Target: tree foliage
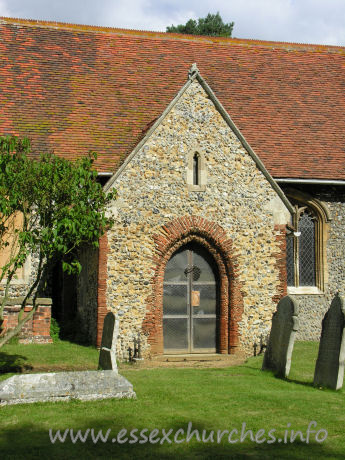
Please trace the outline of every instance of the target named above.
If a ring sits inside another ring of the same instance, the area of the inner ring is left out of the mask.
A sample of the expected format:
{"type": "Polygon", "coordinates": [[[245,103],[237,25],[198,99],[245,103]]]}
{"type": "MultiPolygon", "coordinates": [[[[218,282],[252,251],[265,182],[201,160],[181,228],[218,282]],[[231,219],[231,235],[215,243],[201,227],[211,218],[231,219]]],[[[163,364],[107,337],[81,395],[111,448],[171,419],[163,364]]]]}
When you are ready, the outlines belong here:
{"type": "Polygon", "coordinates": [[[6,251],[7,260],[0,269],[0,280],[4,285],[4,295],[1,300],[0,311],[0,329],[3,321],[4,308],[9,296],[9,289],[18,269],[22,267],[30,254],[34,255],[37,265],[34,278],[28,288],[21,306],[18,327],[0,336],[0,347],[20,331],[25,322],[31,318],[37,309],[36,301],[37,289],[46,266],[56,258],[61,258],[63,270],[72,273],[80,272],[81,266],[78,257],[78,248],[84,244],[98,245],[99,238],[112,223],[112,218],[107,215],[107,206],[115,197],[115,192],[111,192],[106,195],[97,180],[97,174],[92,168],[96,155],[93,153],[73,163],[65,159],[49,154],[42,154],[38,160],[28,156],[30,149],[30,142],[26,139],[20,139],[14,136],[0,137],[0,251],[6,251]],[[32,295],[33,307],[29,314],[24,317],[23,313],[28,300],[32,295]]]}
{"type": "Polygon", "coordinates": [[[166,28],[166,32],[187,34],[196,35],[219,36],[227,37],[231,37],[233,28],[234,26],[234,22],[228,23],[224,23],[218,11],[215,15],[210,13],[204,18],[199,18],[196,22],[196,20],[191,19],[184,25],[181,24],[176,26],[172,25],[172,26],[166,28]]]}

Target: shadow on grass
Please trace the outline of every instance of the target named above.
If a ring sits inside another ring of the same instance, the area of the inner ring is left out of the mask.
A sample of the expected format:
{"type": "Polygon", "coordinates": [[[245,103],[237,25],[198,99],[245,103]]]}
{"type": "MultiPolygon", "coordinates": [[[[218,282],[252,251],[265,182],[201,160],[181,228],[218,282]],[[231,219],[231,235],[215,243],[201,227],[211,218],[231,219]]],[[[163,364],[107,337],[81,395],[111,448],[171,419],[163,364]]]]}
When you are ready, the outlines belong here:
{"type": "Polygon", "coordinates": [[[278,380],[280,380],[287,383],[292,383],[303,386],[311,388],[316,388],[313,382],[308,382],[300,380],[292,379],[288,377],[282,377],[270,370],[263,370],[261,369],[262,372],[269,374],[274,378],[278,380]]]}
{"type": "Polygon", "coordinates": [[[295,383],[295,384],[304,386],[309,387],[316,388],[316,386],[312,383],[314,382],[305,382],[298,380],[287,378],[286,379],[282,379],[290,383],[295,383]]]}
{"type": "Polygon", "coordinates": [[[0,374],[11,373],[20,373],[27,372],[33,369],[32,366],[25,363],[27,359],[25,356],[13,354],[9,354],[2,352],[0,354],[0,374]]]}
{"type": "MultiPolygon", "coordinates": [[[[309,444],[296,440],[291,442],[289,431],[285,445],[283,439],[279,444],[278,439],[283,437],[284,431],[276,433],[276,441],[270,444],[266,442],[259,444],[250,440],[248,435],[245,442],[229,443],[226,433],[217,444],[217,429],[214,430],[213,441],[209,438],[212,428],[208,427],[203,423],[193,422],[192,430],[199,430],[200,441],[194,436],[190,442],[174,443],[174,437],[178,430],[183,429],[176,439],[180,440],[186,437],[188,426],[185,420],[172,424],[168,420],[164,427],[154,427],[159,430],[155,437],[159,441],[153,444],[148,441],[141,444],[137,441],[142,439],[139,433],[146,427],[138,426],[127,426],[109,419],[101,420],[93,420],[89,422],[84,420],[83,426],[74,427],[73,434],[80,430],[83,437],[88,428],[93,428],[96,436],[101,429],[104,437],[109,428],[111,429],[107,442],[103,442],[99,439],[97,443],[92,442],[90,433],[85,442],[78,440],[73,443],[68,433],[64,442],[56,441],[52,443],[49,436],[49,429],[43,429],[33,425],[21,425],[17,427],[10,426],[2,430],[0,447],[2,458],[12,458],[29,460],[35,458],[49,459],[57,457],[69,459],[79,458],[88,459],[114,458],[129,459],[151,459],[155,458],[164,459],[222,459],[226,458],[239,459],[243,458],[260,459],[271,458],[303,460],[307,458],[320,459],[328,458],[343,459],[344,454],[340,446],[336,448],[331,445],[331,440],[326,440],[322,443],[317,443],[311,435],[309,444]],[[123,428],[128,432],[122,437],[123,441],[127,436],[127,442],[121,444],[117,441],[112,441],[123,428]],[[167,433],[172,429],[170,437],[171,443],[165,441],[161,446],[162,428],[167,433]],[[133,440],[129,432],[135,428],[139,429],[136,443],[129,444],[128,440],[133,440]],[[206,429],[205,438],[209,442],[202,442],[202,431],[206,429]]],[[[62,435],[68,426],[68,421],[65,426],[59,426],[62,435]]],[[[230,431],[236,427],[221,427],[220,432],[226,430],[230,431]]],[[[148,427],[147,436],[154,428],[148,427]]],[[[55,437],[56,428],[51,430],[55,437]]],[[[272,428],[266,427],[266,433],[272,428]]],[[[232,440],[237,438],[233,435],[232,440]]]]}

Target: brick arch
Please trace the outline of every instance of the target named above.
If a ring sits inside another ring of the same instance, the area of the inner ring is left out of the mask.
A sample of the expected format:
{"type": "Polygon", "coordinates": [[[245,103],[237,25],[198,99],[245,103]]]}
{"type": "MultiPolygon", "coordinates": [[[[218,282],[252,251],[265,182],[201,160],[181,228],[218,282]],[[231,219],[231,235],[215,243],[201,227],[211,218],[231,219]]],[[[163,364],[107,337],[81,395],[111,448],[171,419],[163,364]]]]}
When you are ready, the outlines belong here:
{"type": "Polygon", "coordinates": [[[143,326],[143,331],[148,337],[148,342],[151,346],[151,354],[163,354],[163,285],[165,268],[172,255],[181,247],[191,242],[195,242],[206,248],[214,259],[218,268],[220,289],[219,336],[218,351],[223,354],[234,353],[239,344],[238,325],[242,318],[243,310],[243,300],[241,290],[241,284],[237,278],[238,263],[234,254],[232,240],[228,238],[224,229],[215,223],[199,217],[187,216],[169,222],[160,228],[158,233],[154,234],[155,252],[153,257],[154,273],[151,283],[153,288],[153,294],[147,298],[147,311],[143,326]]]}

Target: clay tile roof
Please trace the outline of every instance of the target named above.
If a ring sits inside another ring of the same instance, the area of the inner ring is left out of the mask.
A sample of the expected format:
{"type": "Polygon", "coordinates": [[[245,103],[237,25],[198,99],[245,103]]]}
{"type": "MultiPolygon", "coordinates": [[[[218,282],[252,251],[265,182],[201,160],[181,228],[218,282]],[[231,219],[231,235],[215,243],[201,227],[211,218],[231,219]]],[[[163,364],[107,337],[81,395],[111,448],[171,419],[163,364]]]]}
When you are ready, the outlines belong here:
{"type": "Polygon", "coordinates": [[[0,132],[30,136],[34,152],[51,151],[74,159],[91,150],[98,151],[97,167],[101,171],[113,171],[123,161],[185,83],[191,63],[196,62],[200,72],[251,146],[274,177],[330,179],[345,179],[345,48],[327,46],[269,42],[250,40],[188,36],[117,29],[18,19],[0,18],[0,132]]]}

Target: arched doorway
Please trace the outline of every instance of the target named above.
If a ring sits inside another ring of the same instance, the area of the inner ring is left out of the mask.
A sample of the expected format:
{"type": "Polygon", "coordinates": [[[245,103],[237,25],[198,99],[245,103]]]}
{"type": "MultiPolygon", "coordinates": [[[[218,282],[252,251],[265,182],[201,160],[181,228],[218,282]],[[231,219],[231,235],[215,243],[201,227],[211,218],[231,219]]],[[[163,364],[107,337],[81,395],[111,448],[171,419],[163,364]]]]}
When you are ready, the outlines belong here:
{"type": "Polygon", "coordinates": [[[163,288],[163,331],[164,353],[215,353],[217,349],[218,323],[217,319],[219,315],[219,277],[216,264],[210,253],[200,245],[193,243],[189,243],[174,253],[166,265],[163,288]]]}

